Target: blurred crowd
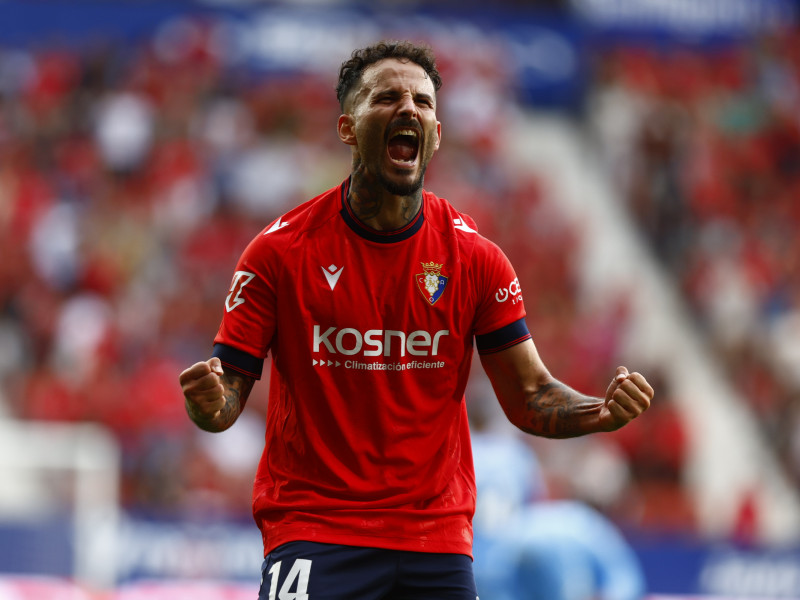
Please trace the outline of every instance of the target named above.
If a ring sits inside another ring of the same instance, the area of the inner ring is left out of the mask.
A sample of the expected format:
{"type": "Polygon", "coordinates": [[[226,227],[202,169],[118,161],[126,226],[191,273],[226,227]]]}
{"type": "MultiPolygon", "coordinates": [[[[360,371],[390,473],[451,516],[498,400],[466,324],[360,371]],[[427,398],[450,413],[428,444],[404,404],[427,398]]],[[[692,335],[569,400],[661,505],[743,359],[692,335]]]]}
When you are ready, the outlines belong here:
{"type": "MultiPolygon", "coordinates": [[[[0,408],[11,418],[102,422],[118,437],[123,453],[123,500],[126,507],[159,513],[192,509],[242,513],[249,504],[253,457],[210,453],[186,417],[176,375],[185,367],[208,356],[237,256],[253,236],[284,209],[313,195],[347,171],[335,146],[335,100],[330,102],[332,82],[294,73],[273,78],[226,66],[214,50],[209,29],[188,21],[170,25],[169,34],[132,46],[109,44],[80,51],[56,46],[32,50],[0,50],[0,340],[0,408]]],[[[263,421],[263,394],[256,393],[244,421],[263,421]]]]}
{"type": "Polygon", "coordinates": [[[589,117],[608,166],[644,237],[677,283],[696,327],[701,331],[712,355],[751,409],[765,437],[775,449],[791,481],[800,483],[800,228],[800,31],[795,26],[740,44],[721,43],[704,48],[673,48],[611,47],[596,63],[589,117]]]}
{"type": "MultiPolygon", "coordinates": [[[[349,172],[349,152],[336,138],[335,74],[260,72],[226,62],[205,24],[184,20],[145,43],[76,50],[55,46],[0,51],[0,416],[20,419],[100,422],[115,434],[123,451],[123,505],[131,511],[178,516],[199,512],[248,518],[252,477],[261,447],[267,382],[258,382],[243,417],[233,430],[214,436],[196,430],[185,415],[177,377],[182,368],[209,356],[237,257],[249,240],[287,209],[340,182],[349,172]]],[[[791,472],[800,480],[800,381],[784,365],[797,358],[800,335],[800,202],[800,37],[795,34],[710,53],[659,54],[624,48],[603,53],[596,66],[591,113],[611,168],[646,236],[681,285],[698,321],[780,450],[791,472]]],[[[426,185],[476,219],[482,233],[504,248],[519,272],[533,336],[552,373],[576,388],[600,394],[615,366],[626,313],[620,305],[586,314],[578,297],[574,259],[581,235],[562,218],[544,173],[511,172],[503,156],[501,132],[517,107],[501,48],[458,40],[434,42],[445,83],[439,100],[444,142],[426,177],[426,185]]],[[[686,433],[670,401],[669,382],[649,371],[660,398],[647,418],[614,435],[538,447],[551,496],[586,500],[625,526],[660,531],[695,531],[694,513],[683,483],[686,433]]],[[[467,396],[473,407],[494,400],[478,372],[467,396]]]]}

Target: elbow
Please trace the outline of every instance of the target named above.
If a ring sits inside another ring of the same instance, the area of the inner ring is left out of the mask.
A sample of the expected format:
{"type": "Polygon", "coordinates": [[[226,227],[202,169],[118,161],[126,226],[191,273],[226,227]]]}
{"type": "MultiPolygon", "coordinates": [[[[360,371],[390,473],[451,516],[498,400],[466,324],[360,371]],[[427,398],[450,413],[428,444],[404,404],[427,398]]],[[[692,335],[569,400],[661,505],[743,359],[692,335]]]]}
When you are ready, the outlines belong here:
{"type": "Polygon", "coordinates": [[[561,439],[581,436],[593,430],[591,426],[596,420],[596,413],[599,405],[596,401],[573,392],[558,382],[554,381],[534,390],[529,391],[518,396],[513,403],[504,403],[503,408],[508,419],[515,427],[528,434],[546,438],[561,439]]]}
{"type": "Polygon", "coordinates": [[[526,394],[521,394],[512,401],[505,399],[500,402],[507,420],[518,429],[527,434],[538,436],[547,437],[547,430],[543,426],[538,412],[530,410],[530,404],[526,399],[526,394]]]}

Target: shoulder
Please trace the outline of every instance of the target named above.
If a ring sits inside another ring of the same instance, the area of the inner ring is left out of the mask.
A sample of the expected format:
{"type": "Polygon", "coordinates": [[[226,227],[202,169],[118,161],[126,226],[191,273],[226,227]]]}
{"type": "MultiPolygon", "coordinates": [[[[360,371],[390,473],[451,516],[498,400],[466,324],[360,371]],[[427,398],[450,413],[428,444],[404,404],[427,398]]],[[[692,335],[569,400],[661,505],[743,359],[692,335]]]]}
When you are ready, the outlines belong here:
{"type": "Polygon", "coordinates": [[[448,200],[441,198],[426,190],[424,196],[426,211],[426,217],[430,222],[432,226],[443,234],[456,240],[463,253],[476,258],[491,256],[502,252],[496,244],[481,234],[477,223],[471,216],[456,209],[448,200]]]}
{"type": "Polygon", "coordinates": [[[341,184],[299,205],[280,216],[262,229],[252,241],[248,250],[254,252],[277,253],[282,254],[288,250],[309,231],[320,227],[337,216],[340,206],[341,184]]]}

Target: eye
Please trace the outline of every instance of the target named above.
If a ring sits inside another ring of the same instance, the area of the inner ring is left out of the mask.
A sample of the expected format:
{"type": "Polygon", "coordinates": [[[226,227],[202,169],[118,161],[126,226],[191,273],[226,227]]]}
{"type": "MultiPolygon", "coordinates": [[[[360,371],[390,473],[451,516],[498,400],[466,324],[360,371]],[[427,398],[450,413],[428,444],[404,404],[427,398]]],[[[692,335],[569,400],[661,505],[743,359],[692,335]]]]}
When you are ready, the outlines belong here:
{"type": "Polygon", "coordinates": [[[386,94],[381,94],[376,97],[375,103],[380,104],[389,104],[395,101],[396,95],[388,93],[384,93],[386,94]]]}

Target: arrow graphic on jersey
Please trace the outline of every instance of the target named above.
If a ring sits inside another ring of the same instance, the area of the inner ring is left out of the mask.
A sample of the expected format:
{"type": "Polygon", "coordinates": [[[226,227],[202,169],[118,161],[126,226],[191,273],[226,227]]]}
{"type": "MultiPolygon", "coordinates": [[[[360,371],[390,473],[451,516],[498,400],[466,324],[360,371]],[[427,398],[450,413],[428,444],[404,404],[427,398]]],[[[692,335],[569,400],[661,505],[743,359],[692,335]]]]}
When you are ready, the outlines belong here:
{"type": "Polygon", "coordinates": [[[332,291],[336,285],[343,270],[343,266],[337,268],[335,265],[331,264],[328,268],[322,267],[321,268],[332,291]]]}
{"type": "Polygon", "coordinates": [[[283,222],[280,216],[277,221],[266,231],[265,231],[263,235],[266,235],[284,227],[290,224],[287,222],[283,222]]]}
{"type": "Polygon", "coordinates": [[[469,233],[478,233],[473,229],[460,218],[456,218],[453,220],[455,228],[469,233]]]}

